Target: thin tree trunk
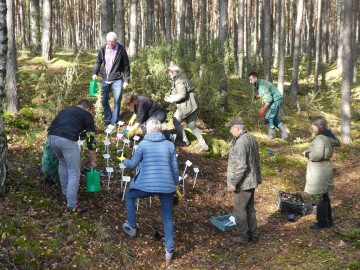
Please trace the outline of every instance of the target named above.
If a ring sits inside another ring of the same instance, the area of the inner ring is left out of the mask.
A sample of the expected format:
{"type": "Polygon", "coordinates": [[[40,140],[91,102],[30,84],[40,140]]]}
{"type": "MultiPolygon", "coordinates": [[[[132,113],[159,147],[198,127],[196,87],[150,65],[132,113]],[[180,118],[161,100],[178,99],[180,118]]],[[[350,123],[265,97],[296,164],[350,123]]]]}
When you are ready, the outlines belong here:
{"type": "Polygon", "coordinates": [[[61,18],[62,16],[61,9],[60,0],[55,0],[55,44],[56,44],[60,47],[58,48],[63,48],[62,28],[61,18]]]}
{"type": "Polygon", "coordinates": [[[147,0],[147,7],[146,26],[146,31],[145,44],[146,46],[150,46],[153,42],[153,38],[154,20],[154,1],[152,0],[147,0]]]}
{"type": "Polygon", "coordinates": [[[343,24],[342,30],[343,34],[342,41],[343,45],[342,64],[342,92],[341,115],[341,138],[345,144],[352,144],[351,131],[351,107],[350,96],[351,92],[352,70],[352,53],[351,49],[352,45],[351,37],[353,33],[352,30],[352,8],[353,0],[343,0],[344,9],[343,24]]]}
{"type": "Polygon", "coordinates": [[[297,97],[298,87],[298,83],[299,63],[301,51],[300,49],[301,41],[301,27],[303,15],[303,4],[304,6],[303,0],[299,0],[298,2],[297,9],[297,16],[295,28],[294,46],[293,57],[293,70],[292,74],[291,91],[291,97],[294,102],[296,101],[297,97]]]}
{"type": "MultiPolygon", "coordinates": [[[[224,59],[225,53],[224,48],[226,44],[228,36],[228,0],[219,0],[219,16],[220,14],[219,23],[219,33],[220,51],[220,55],[221,59],[224,59]]],[[[224,61],[222,61],[221,66],[221,71],[220,91],[222,96],[221,99],[221,105],[224,110],[228,109],[227,108],[227,79],[225,70],[224,61]]]]}
{"type": "Polygon", "coordinates": [[[19,13],[20,17],[21,35],[21,46],[23,50],[25,49],[27,45],[26,36],[26,31],[25,26],[26,28],[25,11],[24,0],[20,0],[19,2],[20,6],[19,10],[20,14],[19,13]]]}
{"type": "Polygon", "coordinates": [[[238,76],[239,78],[243,78],[244,72],[244,1],[246,0],[239,0],[238,3],[238,8],[239,12],[238,17],[238,76]]]}
{"type": "Polygon", "coordinates": [[[319,81],[318,83],[319,70],[321,50],[321,31],[322,11],[322,6],[323,0],[318,0],[317,21],[316,41],[316,45],[315,62],[315,71],[314,90],[314,94],[317,94],[319,89],[319,81]]]}
{"type": "MultiPolygon", "coordinates": [[[[1,195],[5,192],[6,186],[5,187],[7,176],[7,141],[5,132],[4,113],[4,86],[6,67],[7,42],[6,38],[1,38],[0,41],[0,191],[1,195]]],[[[6,14],[6,0],[0,0],[0,37],[7,37],[6,14]]]]}
{"type": "Polygon", "coordinates": [[[72,0],[68,0],[68,12],[70,27],[69,26],[70,34],[70,40],[71,40],[70,44],[71,44],[75,54],[76,52],[77,54],[78,50],[76,39],[75,25],[74,16],[72,16],[73,7],[72,0]]]}
{"type": "Polygon", "coordinates": [[[39,47],[40,31],[40,17],[39,0],[31,0],[30,3],[30,24],[31,30],[30,34],[31,42],[35,48],[35,51],[37,50],[36,48],[39,47]]]}
{"type": "Polygon", "coordinates": [[[339,0],[335,0],[334,15],[334,33],[333,37],[334,55],[334,60],[337,61],[338,55],[338,18],[339,0]]]}
{"type": "Polygon", "coordinates": [[[263,23],[264,35],[264,51],[263,55],[264,63],[264,78],[269,81],[272,81],[271,68],[271,58],[272,54],[271,45],[271,17],[270,4],[270,0],[264,0],[263,3],[263,15],[264,19],[263,23]]]}
{"type": "Polygon", "coordinates": [[[251,3],[250,0],[245,0],[246,16],[245,15],[246,22],[246,26],[245,31],[246,43],[245,47],[246,57],[247,73],[248,75],[251,71],[251,29],[250,31],[251,27],[250,25],[251,19],[250,7],[251,3]]]}
{"type": "Polygon", "coordinates": [[[308,35],[307,42],[308,40],[307,49],[307,75],[310,75],[311,73],[312,65],[312,61],[313,53],[312,55],[314,44],[314,30],[313,26],[314,18],[314,14],[313,10],[314,10],[313,0],[308,0],[308,5],[306,11],[308,15],[308,35]]]}
{"type": "Polygon", "coordinates": [[[285,20],[284,15],[284,7],[285,9],[284,2],[286,0],[278,0],[282,2],[279,5],[280,8],[279,13],[280,18],[279,35],[279,63],[278,80],[278,84],[277,88],[283,96],[284,90],[284,75],[285,67],[284,69],[285,55],[285,28],[284,24],[285,20]]]}
{"type": "Polygon", "coordinates": [[[351,32],[355,33],[352,35],[352,52],[353,50],[352,56],[353,66],[352,79],[352,83],[357,83],[357,64],[358,56],[357,52],[358,44],[358,32],[357,28],[360,26],[357,23],[358,16],[359,10],[359,0],[355,0],[353,3],[353,8],[352,25],[353,31],[351,32]]]}
{"type": "Polygon", "coordinates": [[[164,0],[159,0],[158,4],[159,22],[159,31],[161,39],[161,43],[163,43],[166,38],[166,30],[165,17],[165,13],[164,0]]]}
{"type": "Polygon", "coordinates": [[[138,39],[137,32],[137,10],[138,0],[131,0],[130,7],[130,32],[129,53],[129,57],[133,57],[137,55],[137,43],[138,39]]]}
{"type": "Polygon", "coordinates": [[[327,15],[327,8],[328,2],[324,0],[322,8],[322,16],[321,23],[322,27],[321,36],[321,88],[324,89],[326,88],[326,66],[328,55],[328,50],[327,33],[328,29],[327,25],[328,25],[329,18],[327,15]]]}
{"type": "Polygon", "coordinates": [[[43,5],[42,27],[42,37],[41,41],[42,45],[42,57],[43,57],[45,61],[50,61],[51,57],[51,38],[52,34],[51,31],[52,11],[52,4],[51,0],[44,0],[43,5]]]}
{"type": "Polygon", "coordinates": [[[280,34],[280,19],[281,21],[280,14],[281,9],[280,5],[282,4],[282,0],[277,0],[276,3],[276,7],[275,26],[275,33],[274,52],[274,56],[273,65],[271,65],[275,68],[278,67],[279,57],[279,52],[280,34]]]}
{"type": "Polygon", "coordinates": [[[340,27],[339,40],[340,40],[337,53],[338,53],[337,62],[337,68],[338,72],[342,72],[343,48],[343,41],[342,43],[343,38],[343,34],[344,10],[344,1],[341,1],[342,4],[341,5],[340,19],[341,23],[340,27]]]}
{"type": "Polygon", "coordinates": [[[115,21],[114,28],[115,32],[117,35],[117,39],[119,43],[125,46],[125,25],[124,4],[124,0],[116,0],[115,4],[115,8],[116,12],[115,13],[115,21]]]}
{"type": "Polygon", "coordinates": [[[172,42],[172,5],[172,1],[170,0],[165,0],[165,21],[166,35],[166,39],[167,43],[171,44],[172,42]]]}
{"type": "Polygon", "coordinates": [[[17,113],[19,109],[19,102],[17,84],[17,64],[16,53],[15,30],[15,5],[13,0],[6,0],[7,8],[7,16],[6,16],[8,44],[7,58],[6,67],[6,98],[7,102],[6,106],[7,110],[13,113],[17,113]]]}

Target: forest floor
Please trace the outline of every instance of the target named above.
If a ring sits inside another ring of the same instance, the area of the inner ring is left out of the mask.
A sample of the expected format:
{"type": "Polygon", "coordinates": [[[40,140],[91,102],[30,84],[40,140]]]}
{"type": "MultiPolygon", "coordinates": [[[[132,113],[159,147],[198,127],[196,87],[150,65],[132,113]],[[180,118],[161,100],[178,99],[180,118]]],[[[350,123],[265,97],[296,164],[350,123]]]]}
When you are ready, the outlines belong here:
{"type": "MultiPolygon", "coordinates": [[[[7,127],[9,155],[9,189],[6,195],[0,202],[0,269],[240,269],[360,269],[360,134],[354,131],[354,143],[336,148],[333,159],[335,191],[330,195],[335,225],[330,229],[314,231],[309,228],[315,221],[315,216],[310,212],[303,216],[297,214],[295,222],[287,221],[287,213],[281,213],[277,204],[277,195],[279,191],[301,194],[310,210],[312,201],[303,191],[305,183],[306,160],[301,153],[308,148],[308,141],[311,137],[309,116],[322,112],[332,119],[337,119],[338,113],[332,108],[319,107],[319,111],[298,110],[287,105],[283,119],[292,136],[288,143],[280,139],[267,140],[265,127],[255,124],[248,129],[259,141],[263,182],[256,191],[255,198],[258,224],[261,234],[259,243],[250,243],[245,247],[232,243],[229,237],[237,235],[235,230],[222,232],[211,224],[211,217],[232,213],[232,194],[226,191],[227,156],[215,154],[217,129],[208,127],[202,122],[201,127],[212,150],[200,155],[193,137],[190,147],[177,148],[180,173],[184,171],[186,161],[190,160],[194,165],[187,170],[186,194],[174,210],[176,252],[170,264],[165,265],[163,244],[154,237],[156,232],[163,232],[158,198],[148,199],[140,199],[137,215],[138,236],[130,239],[120,228],[126,217],[125,203],[122,199],[121,175],[116,162],[112,160],[115,171],[108,190],[106,177],[102,177],[102,191],[98,193],[86,193],[86,181],[84,173],[88,168],[88,157],[84,153],[79,192],[79,199],[82,205],[89,208],[89,212],[82,215],[64,215],[65,202],[57,185],[39,184],[40,177],[39,170],[47,123],[37,123],[25,130],[11,125],[7,127]],[[200,171],[194,188],[195,174],[193,170],[196,165],[200,171]]],[[[237,79],[230,79],[229,84],[230,92],[229,99],[232,113],[240,108],[247,108],[251,91],[239,92],[237,79]]],[[[73,100],[87,96],[87,91],[71,93],[73,100]]],[[[338,136],[340,126],[338,120],[329,123],[338,136]]],[[[250,124],[252,120],[242,109],[246,121],[250,124]]],[[[172,131],[172,124],[167,124],[165,129],[172,131]]],[[[29,102],[24,94],[22,102],[29,102]]],[[[24,62],[20,69],[26,69],[24,62]]]]}

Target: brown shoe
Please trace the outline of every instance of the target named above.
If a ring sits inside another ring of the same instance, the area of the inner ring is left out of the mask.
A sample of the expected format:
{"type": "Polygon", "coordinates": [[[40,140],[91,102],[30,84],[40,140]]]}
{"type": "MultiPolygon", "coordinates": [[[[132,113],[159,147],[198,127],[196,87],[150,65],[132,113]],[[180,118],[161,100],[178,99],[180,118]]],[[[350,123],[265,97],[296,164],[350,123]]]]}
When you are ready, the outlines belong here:
{"type": "Polygon", "coordinates": [[[234,237],[231,237],[231,241],[238,244],[242,246],[246,246],[248,243],[248,241],[245,241],[238,236],[234,237]]]}

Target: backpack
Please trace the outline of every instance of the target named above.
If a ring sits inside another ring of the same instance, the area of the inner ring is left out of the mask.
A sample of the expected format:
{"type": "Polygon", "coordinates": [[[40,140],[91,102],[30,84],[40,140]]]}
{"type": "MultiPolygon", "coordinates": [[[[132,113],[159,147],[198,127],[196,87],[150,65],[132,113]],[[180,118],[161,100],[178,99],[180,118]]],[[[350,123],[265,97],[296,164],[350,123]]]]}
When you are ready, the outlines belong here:
{"type": "Polygon", "coordinates": [[[47,140],[45,141],[41,165],[41,171],[43,175],[42,180],[47,183],[52,184],[59,183],[60,181],[58,171],[58,166],[59,162],[57,157],[50,146],[47,140]]]}

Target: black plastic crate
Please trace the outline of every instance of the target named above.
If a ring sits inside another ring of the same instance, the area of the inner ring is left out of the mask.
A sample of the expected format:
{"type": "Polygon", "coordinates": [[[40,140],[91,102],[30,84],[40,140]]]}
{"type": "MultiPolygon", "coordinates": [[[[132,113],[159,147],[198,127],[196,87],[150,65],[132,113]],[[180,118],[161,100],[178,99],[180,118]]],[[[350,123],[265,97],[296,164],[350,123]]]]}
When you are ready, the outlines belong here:
{"type": "Polygon", "coordinates": [[[277,200],[278,207],[279,207],[281,212],[287,213],[294,214],[306,215],[308,211],[307,207],[300,193],[295,194],[289,193],[283,191],[279,191],[278,193],[277,200]]]}

